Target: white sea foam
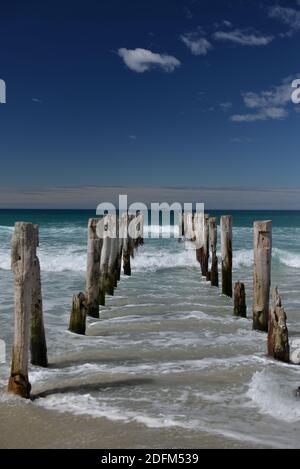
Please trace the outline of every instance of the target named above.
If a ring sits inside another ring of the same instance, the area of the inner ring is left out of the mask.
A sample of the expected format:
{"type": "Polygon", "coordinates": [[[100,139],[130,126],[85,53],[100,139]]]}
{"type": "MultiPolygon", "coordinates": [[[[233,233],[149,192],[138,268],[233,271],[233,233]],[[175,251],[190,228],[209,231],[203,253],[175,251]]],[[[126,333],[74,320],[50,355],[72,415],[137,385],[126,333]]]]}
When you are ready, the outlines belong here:
{"type": "Polygon", "coordinates": [[[140,251],[132,261],[132,266],[135,271],[151,271],[153,272],[164,269],[168,269],[180,267],[196,267],[199,265],[196,260],[195,251],[182,249],[182,251],[173,252],[169,250],[165,249],[158,249],[154,251],[140,251]]]}
{"type": "Polygon", "coordinates": [[[247,395],[252,401],[255,406],[259,409],[262,414],[266,414],[283,421],[290,422],[296,422],[300,421],[300,408],[293,393],[295,389],[299,386],[299,380],[296,373],[292,379],[288,379],[280,374],[274,372],[266,369],[261,372],[256,372],[253,377],[250,383],[247,395]]]}

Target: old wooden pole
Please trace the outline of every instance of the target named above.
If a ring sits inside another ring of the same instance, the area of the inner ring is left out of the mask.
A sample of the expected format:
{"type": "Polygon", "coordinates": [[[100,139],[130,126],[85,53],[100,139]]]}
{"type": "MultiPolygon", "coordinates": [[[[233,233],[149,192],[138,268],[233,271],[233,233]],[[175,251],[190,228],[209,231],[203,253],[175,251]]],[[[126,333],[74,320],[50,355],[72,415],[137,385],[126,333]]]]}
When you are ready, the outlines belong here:
{"type": "Polygon", "coordinates": [[[34,225],[30,223],[18,222],[15,226],[12,242],[11,264],[14,278],[15,316],[15,325],[12,358],[11,373],[8,386],[8,391],[24,398],[30,398],[30,391],[31,387],[28,377],[29,328],[32,299],[33,265],[35,256],[37,239],[36,238],[36,231],[34,225]]]}
{"type": "Polygon", "coordinates": [[[268,355],[278,360],[286,363],[290,363],[290,354],[289,337],[287,325],[287,319],[285,311],[282,305],[281,298],[278,293],[278,289],[274,287],[272,297],[272,304],[270,310],[269,320],[268,343],[268,355]]]}
{"type": "MultiPolygon", "coordinates": [[[[131,276],[131,258],[133,249],[132,248],[132,240],[129,234],[128,230],[129,226],[127,228],[127,232],[125,235],[123,247],[123,265],[124,275],[129,276],[131,276]]],[[[128,224],[133,220],[132,216],[128,216],[128,224]]]]}
{"type": "MultiPolygon", "coordinates": [[[[48,366],[47,350],[43,316],[43,309],[41,284],[40,262],[35,250],[35,254],[33,262],[32,296],[30,324],[30,340],[31,362],[34,365],[44,367],[48,366]]],[[[35,225],[36,247],[39,245],[39,229],[37,225],[35,225]]]]}
{"type": "Polygon", "coordinates": [[[202,265],[201,263],[202,271],[202,275],[208,279],[206,280],[210,280],[209,265],[209,215],[205,213],[204,220],[204,241],[202,257],[202,265]]]}
{"type": "Polygon", "coordinates": [[[247,317],[246,296],[245,291],[245,287],[244,283],[236,282],[234,288],[234,315],[240,317],[245,318],[247,317]]]}
{"type": "Polygon", "coordinates": [[[116,285],[117,279],[117,263],[118,251],[119,241],[117,236],[111,238],[111,246],[109,259],[108,264],[108,278],[106,290],[107,294],[113,296],[114,294],[114,289],[116,285]]]}
{"type": "Polygon", "coordinates": [[[217,222],[215,217],[209,219],[209,234],[211,251],[212,255],[211,266],[211,270],[210,277],[211,285],[217,287],[219,286],[218,275],[218,268],[217,247],[217,222]]]}
{"type": "Polygon", "coordinates": [[[107,290],[108,278],[108,264],[110,256],[111,240],[108,229],[108,225],[110,221],[109,216],[106,216],[101,223],[103,223],[102,246],[100,264],[100,271],[99,294],[99,304],[103,306],[105,305],[105,295],[107,290]]]}
{"type": "Polygon", "coordinates": [[[87,256],[86,286],[86,294],[85,292],[86,302],[87,314],[92,317],[99,318],[99,299],[100,277],[100,262],[103,239],[97,236],[97,226],[99,219],[91,218],[88,222],[88,233],[87,256]]]}
{"type": "Polygon", "coordinates": [[[78,294],[73,296],[72,304],[72,308],[70,318],[69,327],[69,331],[81,335],[85,335],[86,329],[86,316],[87,312],[85,300],[85,296],[82,292],[78,294]]]}
{"type": "Polygon", "coordinates": [[[228,297],[232,298],[232,216],[221,216],[221,245],[222,267],[222,293],[228,297]]]}
{"type": "Polygon", "coordinates": [[[266,332],[268,331],[269,303],[271,275],[272,234],[272,221],[258,221],[254,223],[254,263],[253,286],[253,329],[266,332]]]}

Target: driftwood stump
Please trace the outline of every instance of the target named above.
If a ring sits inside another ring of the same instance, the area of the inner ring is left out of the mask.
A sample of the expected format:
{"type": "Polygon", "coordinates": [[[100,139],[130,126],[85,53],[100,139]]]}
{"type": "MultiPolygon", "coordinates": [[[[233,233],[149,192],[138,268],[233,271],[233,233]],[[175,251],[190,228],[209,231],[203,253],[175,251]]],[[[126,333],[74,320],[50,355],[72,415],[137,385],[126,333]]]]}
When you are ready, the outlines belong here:
{"type": "Polygon", "coordinates": [[[82,292],[73,296],[72,307],[71,315],[70,316],[69,331],[81,335],[85,335],[86,329],[86,318],[87,310],[85,300],[85,296],[82,292]]]}
{"type": "Polygon", "coordinates": [[[268,343],[268,355],[278,360],[286,363],[290,363],[290,355],[289,338],[287,324],[286,325],[287,319],[285,311],[282,305],[281,298],[278,293],[278,289],[274,287],[272,297],[272,305],[270,309],[269,320],[268,343]]]}
{"type": "Polygon", "coordinates": [[[234,288],[234,315],[240,317],[245,318],[247,317],[246,296],[245,291],[245,287],[244,283],[236,282],[234,288]]]}

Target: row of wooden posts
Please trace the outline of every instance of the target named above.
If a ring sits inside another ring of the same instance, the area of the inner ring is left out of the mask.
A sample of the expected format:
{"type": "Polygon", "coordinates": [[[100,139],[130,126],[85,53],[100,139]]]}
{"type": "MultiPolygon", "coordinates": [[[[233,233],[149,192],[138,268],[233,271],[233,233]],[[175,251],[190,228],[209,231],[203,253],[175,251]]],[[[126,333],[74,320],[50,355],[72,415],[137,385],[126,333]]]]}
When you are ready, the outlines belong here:
{"type": "MultiPolygon", "coordinates": [[[[38,226],[30,223],[17,222],[15,226],[12,242],[12,269],[14,277],[15,307],[15,326],[11,372],[8,388],[10,392],[26,398],[30,397],[30,384],[28,376],[29,348],[31,353],[31,364],[44,367],[48,367],[47,351],[43,317],[40,266],[37,251],[39,240],[38,226]]],[[[131,258],[136,250],[143,242],[143,217],[139,212],[134,215],[123,214],[119,219],[111,220],[112,215],[107,214],[101,219],[90,219],[88,223],[88,237],[86,283],[85,293],[74,294],[69,326],[70,331],[80,334],[85,334],[86,326],[86,315],[99,318],[99,307],[105,304],[105,295],[113,295],[121,275],[121,266],[123,261],[124,275],[131,275],[131,258]],[[107,228],[115,223],[116,235],[112,236],[107,228]],[[131,234],[129,226],[134,228],[131,234]]],[[[290,352],[285,312],[277,289],[273,290],[272,304],[269,310],[269,303],[271,275],[272,233],[272,221],[256,221],[254,225],[254,263],[253,286],[253,329],[268,332],[268,352],[272,357],[286,362],[290,362],[290,352]]],[[[234,296],[234,315],[246,317],[246,299],[244,283],[237,282],[232,290],[232,216],[222,216],[221,221],[222,289],[223,294],[230,297],[234,296]]],[[[196,251],[197,259],[200,263],[202,274],[214,286],[218,287],[219,283],[217,248],[217,219],[205,214],[203,221],[203,243],[196,251]]],[[[184,226],[185,233],[188,227],[184,226]]]]}
{"type": "MultiPolygon", "coordinates": [[[[25,398],[30,398],[31,387],[28,376],[29,350],[31,357],[31,364],[47,368],[48,362],[46,340],[43,317],[43,312],[40,265],[37,250],[39,243],[39,227],[31,223],[16,222],[11,244],[11,263],[14,281],[15,320],[11,370],[8,386],[8,391],[25,398]]],[[[131,260],[136,249],[143,244],[143,217],[139,212],[134,215],[123,214],[120,220],[107,213],[102,219],[90,219],[88,223],[88,246],[86,284],[85,293],[74,294],[69,326],[70,331],[80,334],[85,334],[86,326],[86,316],[99,317],[99,305],[105,305],[105,295],[113,295],[121,275],[122,260],[125,275],[131,276],[131,260]],[[110,230],[113,225],[116,230],[112,237],[110,230]]]]}
{"type": "MultiPolygon", "coordinates": [[[[253,329],[268,333],[268,354],[279,361],[290,363],[290,349],[286,314],[279,295],[277,287],[273,289],[271,307],[269,303],[271,280],[272,234],[272,221],[255,221],[254,226],[254,246],[253,293],[253,329]]],[[[240,282],[235,283],[233,290],[232,285],[232,262],[233,258],[232,241],[232,216],[222,216],[220,221],[221,235],[221,261],[222,293],[229,297],[234,296],[233,315],[246,318],[247,313],[245,284],[240,282]]],[[[217,219],[205,213],[203,221],[203,245],[196,250],[196,258],[200,264],[202,275],[215,287],[219,287],[219,280],[217,250],[217,219]]],[[[183,219],[183,233],[189,232],[188,219],[183,219]]]]}

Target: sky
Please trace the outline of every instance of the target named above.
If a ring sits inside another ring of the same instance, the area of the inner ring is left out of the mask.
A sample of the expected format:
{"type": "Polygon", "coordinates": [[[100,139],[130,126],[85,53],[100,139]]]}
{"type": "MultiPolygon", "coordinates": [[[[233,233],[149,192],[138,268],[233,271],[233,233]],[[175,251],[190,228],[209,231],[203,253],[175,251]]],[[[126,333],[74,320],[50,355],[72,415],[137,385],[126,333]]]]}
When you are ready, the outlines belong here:
{"type": "MultiPolygon", "coordinates": [[[[207,188],[218,192],[221,205],[224,192],[267,189],[276,194],[279,203],[283,189],[290,195],[293,207],[299,185],[300,164],[298,138],[299,133],[300,105],[291,102],[292,81],[300,76],[299,42],[300,38],[300,0],[269,1],[241,0],[80,0],[5,1],[1,2],[0,31],[0,78],[6,82],[6,104],[0,104],[0,206],[6,206],[9,194],[14,204],[21,204],[26,190],[36,195],[30,203],[37,205],[42,192],[45,199],[56,190],[85,187],[93,192],[95,187],[138,187],[207,188]]],[[[63,197],[52,206],[65,205],[63,197]]],[[[74,204],[80,191],[74,190],[74,204]]]]}

